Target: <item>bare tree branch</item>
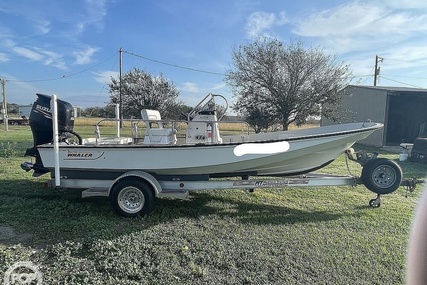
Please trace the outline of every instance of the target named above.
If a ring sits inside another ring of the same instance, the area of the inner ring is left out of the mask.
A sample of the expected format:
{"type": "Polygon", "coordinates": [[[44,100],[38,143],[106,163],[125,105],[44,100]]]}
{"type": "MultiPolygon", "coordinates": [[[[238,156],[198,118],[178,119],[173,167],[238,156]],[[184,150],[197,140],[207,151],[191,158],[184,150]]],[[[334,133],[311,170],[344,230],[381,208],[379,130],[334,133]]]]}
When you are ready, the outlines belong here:
{"type": "Polygon", "coordinates": [[[259,39],[251,44],[234,49],[232,57],[234,65],[234,69],[227,72],[226,81],[231,87],[237,100],[234,109],[247,117],[255,111],[261,117],[260,112],[270,112],[271,124],[280,123],[286,130],[291,122],[295,122],[299,125],[303,124],[309,116],[331,115],[331,109],[336,109],[340,102],[340,97],[338,92],[347,86],[350,73],[346,65],[336,62],[335,57],[325,55],[321,49],[317,48],[304,49],[302,42],[290,42],[287,46],[275,39],[259,39]]]}

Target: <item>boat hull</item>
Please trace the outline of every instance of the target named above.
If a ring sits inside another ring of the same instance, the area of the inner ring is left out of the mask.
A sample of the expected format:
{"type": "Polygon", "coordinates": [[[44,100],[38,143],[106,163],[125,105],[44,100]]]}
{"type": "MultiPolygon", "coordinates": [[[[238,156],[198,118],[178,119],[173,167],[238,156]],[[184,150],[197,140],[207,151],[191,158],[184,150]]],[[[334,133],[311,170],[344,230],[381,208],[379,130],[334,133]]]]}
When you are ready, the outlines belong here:
{"type": "MultiPolygon", "coordinates": [[[[291,175],[299,173],[305,173],[324,166],[338,157],[357,141],[365,138],[377,129],[381,128],[383,124],[373,123],[355,123],[349,124],[294,131],[287,131],[268,134],[256,134],[246,137],[237,136],[223,137],[223,144],[154,146],[140,145],[59,145],[59,163],[61,174],[65,178],[77,178],[95,173],[99,176],[108,179],[116,177],[128,171],[141,170],[157,176],[167,175],[172,177],[205,175],[212,176],[269,175],[291,175]]],[[[54,173],[55,162],[53,145],[45,144],[37,147],[44,167],[54,173]]]]}

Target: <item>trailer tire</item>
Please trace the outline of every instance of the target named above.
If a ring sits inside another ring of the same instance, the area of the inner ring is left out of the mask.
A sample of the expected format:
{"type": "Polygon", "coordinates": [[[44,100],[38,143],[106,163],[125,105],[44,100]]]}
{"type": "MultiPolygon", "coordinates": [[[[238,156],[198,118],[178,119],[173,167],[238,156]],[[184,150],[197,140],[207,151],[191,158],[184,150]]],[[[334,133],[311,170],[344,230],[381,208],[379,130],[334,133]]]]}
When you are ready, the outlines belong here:
{"type": "Polygon", "coordinates": [[[402,170],[399,165],[395,162],[391,160],[383,158],[369,160],[364,166],[361,175],[361,179],[366,188],[377,194],[388,194],[394,192],[400,185],[402,181],[402,170]]]}
{"type": "Polygon", "coordinates": [[[155,203],[153,192],[150,186],[146,183],[138,179],[125,179],[118,182],[112,189],[110,195],[111,202],[114,209],[119,215],[126,217],[135,217],[135,216],[148,214],[152,212],[154,208],[154,201],[155,203]]]}

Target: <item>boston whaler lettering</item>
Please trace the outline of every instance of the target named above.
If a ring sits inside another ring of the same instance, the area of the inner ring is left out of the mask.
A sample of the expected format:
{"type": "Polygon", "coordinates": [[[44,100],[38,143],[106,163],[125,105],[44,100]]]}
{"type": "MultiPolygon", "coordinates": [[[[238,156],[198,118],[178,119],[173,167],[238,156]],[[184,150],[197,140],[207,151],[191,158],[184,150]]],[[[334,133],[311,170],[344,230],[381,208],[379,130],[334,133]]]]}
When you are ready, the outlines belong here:
{"type": "Polygon", "coordinates": [[[91,153],[86,153],[70,152],[69,150],[67,157],[75,157],[82,158],[91,157],[94,155],[91,153]]]}
{"type": "Polygon", "coordinates": [[[27,171],[34,170],[34,176],[50,173],[51,181],[56,187],[83,189],[82,197],[99,196],[109,197],[113,207],[121,216],[133,216],[150,213],[154,207],[155,197],[187,199],[190,191],[200,189],[243,189],[323,186],[363,184],[378,195],[368,203],[375,208],[381,205],[380,195],[394,192],[401,184],[410,185],[413,189],[415,183],[402,182],[402,170],[396,162],[363,152],[352,153],[351,147],[357,141],[365,138],[384,125],[371,122],[353,123],[306,129],[261,133],[243,132],[239,134],[226,135],[221,133],[222,117],[217,119],[216,100],[221,99],[227,104],[225,98],[220,95],[209,94],[189,113],[185,122],[174,121],[167,124],[156,110],[141,110],[141,119],[131,121],[132,137],[120,137],[119,114],[114,120],[117,124],[117,136],[112,138],[100,137],[100,125],[105,119],[95,126],[95,138],[83,138],[73,130],[74,122],[72,105],[53,96],[38,94],[29,119],[35,145],[26,151],[26,155],[34,157],[36,161],[23,163],[21,167],[27,171]],[[310,173],[327,165],[344,153],[351,160],[363,165],[361,177],[322,175],[310,173]],[[177,136],[177,127],[185,129],[185,137],[177,136]],[[140,124],[145,124],[145,132],[141,137],[140,124]],[[259,179],[260,175],[276,177],[272,179],[259,179]],[[70,142],[70,135],[78,138],[75,143],[70,142]]]}

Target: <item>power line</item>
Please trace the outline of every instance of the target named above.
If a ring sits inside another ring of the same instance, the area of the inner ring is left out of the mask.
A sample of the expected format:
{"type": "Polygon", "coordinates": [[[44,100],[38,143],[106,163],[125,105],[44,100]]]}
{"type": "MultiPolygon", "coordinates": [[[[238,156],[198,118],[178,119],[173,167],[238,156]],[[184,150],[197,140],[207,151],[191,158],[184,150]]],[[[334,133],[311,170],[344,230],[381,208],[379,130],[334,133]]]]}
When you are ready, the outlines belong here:
{"type": "Polygon", "coordinates": [[[416,88],[424,88],[419,86],[418,86],[410,84],[409,84],[399,81],[388,78],[381,75],[380,77],[390,81],[405,85],[416,88]]]}
{"type": "Polygon", "coordinates": [[[395,75],[390,75],[388,76],[397,77],[405,78],[416,79],[420,79],[427,80],[427,78],[425,77],[417,77],[411,76],[395,75]]]}
{"type": "Polygon", "coordinates": [[[187,67],[182,66],[165,62],[154,59],[148,58],[144,56],[127,51],[123,50],[123,52],[133,56],[137,57],[150,61],[161,64],[177,68],[188,70],[196,72],[211,74],[215,75],[226,76],[226,74],[214,72],[203,70],[187,67]]]}
{"type": "Polygon", "coordinates": [[[348,77],[348,78],[353,79],[364,77],[371,77],[374,75],[372,74],[368,74],[366,75],[353,75],[348,77]]]}
{"type": "MultiPolygon", "coordinates": [[[[160,64],[191,71],[222,76],[226,76],[226,74],[204,70],[183,66],[162,61],[155,59],[150,58],[131,52],[123,50],[124,53],[153,62],[160,64]]],[[[37,82],[52,81],[59,80],[78,75],[94,68],[104,63],[112,58],[117,55],[118,52],[115,52],[113,55],[102,61],[94,65],[80,71],[67,75],[63,75],[59,77],[43,79],[25,80],[5,79],[3,80],[10,82],[37,82]]],[[[427,63],[423,62],[415,61],[409,61],[394,59],[385,58],[381,57],[382,60],[387,59],[387,60],[396,61],[416,63],[425,64],[427,65],[427,63]]],[[[401,84],[414,87],[421,88],[417,86],[409,84],[395,80],[382,76],[382,78],[401,84]]],[[[374,75],[369,74],[367,75],[355,75],[348,77],[352,79],[366,77],[370,77],[374,75]]],[[[426,79],[426,78],[403,76],[392,75],[398,77],[402,77],[420,79],[426,79]]]]}
{"type": "Polygon", "coordinates": [[[60,77],[44,79],[26,80],[17,80],[13,79],[7,80],[6,78],[6,81],[11,82],[20,82],[24,83],[33,82],[39,82],[52,81],[59,80],[70,77],[75,76],[79,74],[83,73],[100,65],[104,63],[112,58],[117,55],[117,51],[115,54],[104,60],[94,65],[80,71],[68,75],[64,75],[60,77]]]}
{"type": "MultiPolygon", "coordinates": [[[[106,90],[106,85],[108,84],[107,81],[105,81],[102,87],[100,92],[99,93],[97,98],[95,104],[97,104],[99,99],[101,96],[102,93],[103,95],[103,91],[106,90]]],[[[90,114],[91,117],[93,111],[93,109],[90,114]]],[[[115,54],[117,55],[120,53],[118,52],[115,54]]],[[[114,64],[116,63],[112,63],[112,67],[114,64]]],[[[110,68],[113,69],[113,67],[110,68]]]]}
{"type": "Polygon", "coordinates": [[[416,63],[424,65],[427,65],[427,62],[423,62],[415,60],[404,60],[389,58],[384,58],[382,59],[386,59],[390,61],[406,62],[409,63],[416,63]]]}
{"type": "MultiPolygon", "coordinates": [[[[377,55],[375,61],[375,73],[374,86],[376,86],[377,77],[379,78],[383,78],[390,81],[398,83],[404,85],[417,88],[424,88],[419,86],[418,86],[411,84],[410,84],[389,78],[379,74],[380,72],[380,68],[378,65],[379,62],[383,63],[385,59],[393,61],[393,60],[396,61],[412,63],[416,63],[427,64],[427,63],[425,63],[417,61],[408,61],[393,59],[391,59],[380,57],[377,55]]],[[[394,76],[397,77],[409,78],[420,79],[426,79],[424,78],[405,76],[394,76]]]]}

